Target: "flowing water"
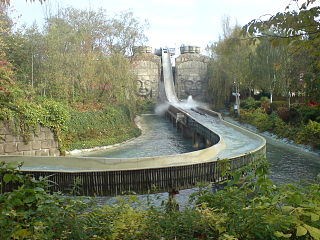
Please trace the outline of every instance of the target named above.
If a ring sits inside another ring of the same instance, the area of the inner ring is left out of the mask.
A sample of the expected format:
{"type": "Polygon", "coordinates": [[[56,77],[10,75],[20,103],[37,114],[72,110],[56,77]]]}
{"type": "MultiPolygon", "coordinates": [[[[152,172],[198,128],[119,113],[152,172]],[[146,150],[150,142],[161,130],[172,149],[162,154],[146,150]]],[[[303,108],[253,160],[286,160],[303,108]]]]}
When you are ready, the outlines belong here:
{"type": "Polygon", "coordinates": [[[270,168],[271,172],[271,179],[278,183],[284,183],[306,181],[308,182],[316,180],[317,174],[320,174],[320,157],[318,154],[309,152],[302,148],[298,148],[274,139],[270,137],[265,136],[267,143],[267,158],[271,164],[272,164],[270,168]]]}
{"type": "MultiPolygon", "coordinates": [[[[297,145],[284,139],[278,139],[269,133],[265,132],[260,134],[266,139],[267,143],[267,158],[271,164],[270,169],[271,174],[270,178],[275,182],[280,184],[282,183],[305,182],[303,181],[311,182],[315,180],[320,172],[320,153],[311,151],[307,148],[301,145],[297,145]]],[[[235,121],[230,118],[226,117],[225,120],[248,129],[254,132],[258,133],[257,129],[251,125],[245,124],[241,124],[235,121]]]]}
{"type": "MultiPolygon", "coordinates": [[[[272,164],[271,171],[271,178],[280,184],[282,183],[302,181],[304,180],[311,181],[315,180],[316,176],[320,171],[320,156],[316,154],[307,153],[302,149],[292,147],[288,145],[284,145],[271,138],[267,138],[267,157],[272,164]]],[[[211,117],[193,112],[188,105],[194,105],[191,95],[186,102],[182,102],[177,99],[174,88],[172,70],[169,54],[162,52],[162,58],[163,72],[165,95],[161,97],[174,105],[179,105],[203,124],[219,134],[223,137],[227,145],[227,149],[222,153],[221,157],[226,157],[243,153],[255,148],[255,144],[260,145],[261,143],[252,140],[240,133],[236,133],[233,129],[225,127],[217,120],[211,117]],[[180,105],[185,103],[187,106],[180,105]]],[[[132,149],[124,156],[129,156],[141,152],[152,152],[153,155],[160,155],[165,150],[169,149],[174,152],[173,146],[178,145],[177,154],[180,148],[187,150],[188,147],[184,148],[175,141],[171,142],[171,138],[175,139],[175,137],[161,137],[163,132],[162,130],[149,135],[149,137],[159,137],[152,134],[161,136],[156,140],[146,138],[133,147],[124,149],[132,149]],[[162,144],[166,144],[166,138],[169,138],[169,144],[164,148],[157,148],[162,144]],[[144,145],[149,145],[145,150],[143,149],[144,145]]],[[[196,191],[196,188],[181,191],[177,196],[177,200],[181,206],[186,206],[189,197],[192,192],[196,191]]],[[[154,200],[153,205],[158,205],[163,200],[167,200],[167,194],[155,194],[150,198],[154,200]]],[[[123,149],[118,152],[112,151],[111,155],[102,155],[105,157],[111,157],[122,156],[123,149]]],[[[160,126],[150,126],[154,123],[148,121],[149,129],[158,130],[160,126]]],[[[140,200],[148,202],[149,195],[140,195],[140,200]]],[[[175,136],[177,130],[173,130],[175,136]]],[[[165,136],[173,136],[166,133],[165,136]]],[[[180,144],[184,141],[178,140],[180,144]]],[[[166,152],[162,155],[168,155],[166,152]]],[[[112,197],[110,201],[115,200],[112,197]]]]}
{"type": "MultiPolygon", "coordinates": [[[[143,117],[143,123],[147,128],[146,134],[132,142],[121,147],[110,151],[102,152],[98,154],[96,152],[95,156],[106,157],[122,157],[139,156],[143,152],[150,155],[163,155],[174,154],[192,151],[191,141],[182,139],[180,135],[172,125],[171,123],[156,115],[147,115],[143,117]]],[[[271,179],[278,184],[307,181],[314,181],[320,172],[320,154],[309,152],[304,148],[293,146],[271,137],[264,135],[267,141],[267,157],[271,164],[271,179]]],[[[138,199],[144,203],[150,202],[153,206],[159,206],[168,199],[168,193],[158,193],[149,195],[139,195],[138,199]]],[[[176,199],[182,208],[188,206],[188,202],[190,195],[198,190],[198,188],[181,190],[180,194],[176,195],[176,199]]],[[[116,198],[104,197],[99,197],[97,201],[101,204],[111,204],[116,201],[116,198]]],[[[237,122],[227,119],[227,120],[239,125],[237,122]]],[[[246,124],[244,127],[248,127],[246,124]]],[[[224,131],[220,129],[219,131],[224,131]]]]}
{"type": "Polygon", "coordinates": [[[144,134],[136,139],[116,148],[94,153],[87,154],[86,156],[94,157],[115,158],[150,157],[157,156],[172,155],[189,152],[194,150],[192,147],[192,141],[189,139],[184,139],[181,135],[171,123],[158,115],[152,114],[142,115],[141,122],[143,129],[144,134]]]}

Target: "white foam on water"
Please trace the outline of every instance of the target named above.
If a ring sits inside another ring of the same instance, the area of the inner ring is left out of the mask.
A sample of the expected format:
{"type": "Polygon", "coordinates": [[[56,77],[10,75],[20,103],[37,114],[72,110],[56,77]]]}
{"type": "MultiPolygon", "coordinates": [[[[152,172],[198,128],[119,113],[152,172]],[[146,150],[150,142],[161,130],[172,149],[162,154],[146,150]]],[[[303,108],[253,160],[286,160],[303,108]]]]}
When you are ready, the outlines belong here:
{"type": "Polygon", "coordinates": [[[196,109],[197,107],[201,107],[206,108],[207,106],[207,104],[200,102],[194,100],[191,95],[185,100],[181,100],[178,102],[171,102],[171,106],[172,105],[179,108],[187,110],[192,109],[196,109]]]}
{"type": "Polygon", "coordinates": [[[168,102],[163,102],[165,103],[161,103],[157,105],[156,104],[155,111],[154,109],[156,115],[164,115],[165,113],[168,109],[170,105],[168,102]]]}

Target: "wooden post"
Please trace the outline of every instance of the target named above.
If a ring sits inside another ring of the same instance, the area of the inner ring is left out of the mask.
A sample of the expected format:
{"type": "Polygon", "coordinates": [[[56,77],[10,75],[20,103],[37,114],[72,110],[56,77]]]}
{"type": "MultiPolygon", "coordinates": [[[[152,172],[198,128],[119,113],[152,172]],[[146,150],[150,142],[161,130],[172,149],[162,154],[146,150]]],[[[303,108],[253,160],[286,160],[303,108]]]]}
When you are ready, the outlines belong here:
{"type": "Polygon", "coordinates": [[[166,211],[168,212],[175,211],[179,211],[179,205],[176,200],[176,195],[180,192],[174,189],[172,189],[169,193],[168,191],[169,196],[168,197],[168,201],[166,205],[166,211]]]}

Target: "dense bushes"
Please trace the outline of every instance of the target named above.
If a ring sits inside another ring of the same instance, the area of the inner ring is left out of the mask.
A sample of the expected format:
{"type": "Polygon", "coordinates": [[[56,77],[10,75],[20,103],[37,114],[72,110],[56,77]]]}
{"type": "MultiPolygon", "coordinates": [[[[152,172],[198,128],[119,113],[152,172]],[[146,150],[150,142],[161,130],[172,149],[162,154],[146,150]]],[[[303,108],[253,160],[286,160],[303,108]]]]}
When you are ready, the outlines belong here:
{"type": "Polygon", "coordinates": [[[246,109],[256,108],[261,107],[261,101],[258,101],[251,97],[249,97],[247,98],[242,101],[241,102],[241,108],[246,109]]]}
{"type": "Polygon", "coordinates": [[[240,121],[242,121],[256,126],[259,131],[268,131],[274,133],[281,138],[288,138],[300,144],[309,145],[316,149],[320,149],[320,106],[309,106],[302,104],[294,104],[291,108],[285,107],[281,101],[272,103],[269,109],[268,102],[264,99],[261,101],[257,101],[252,98],[250,98],[243,101],[243,107],[241,111],[240,121]]]}
{"type": "Polygon", "coordinates": [[[20,182],[20,187],[11,192],[0,192],[0,227],[1,239],[78,239],[170,239],[237,239],[241,240],[254,239],[320,239],[320,184],[313,184],[302,186],[288,185],[277,187],[267,178],[268,170],[268,165],[264,160],[244,168],[236,172],[231,172],[227,169],[226,174],[230,175],[233,179],[223,184],[224,189],[214,193],[208,188],[204,188],[194,194],[192,199],[196,204],[182,211],[170,210],[164,207],[153,207],[137,201],[135,196],[122,198],[111,206],[97,207],[92,200],[84,202],[80,199],[61,195],[57,193],[49,194],[47,190],[47,183],[45,179],[35,180],[31,176],[23,175],[13,168],[2,163],[0,167],[1,190],[6,184],[13,182],[20,182]],[[243,177],[243,172],[247,173],[243,177]]]}
{"type": "Polygon", "coordinates": [[[268,172],[268,164],[263,162],[256,167],[253,174],[248,174],[245,179],[241,179],[241,170],[235,173],[231,173],[233,180],[229,182],[225,189],[216,193],[208,192],[201,195],[197,202],[213,216],[216,220],[215,224],[221,227],[220,234],[224,236],[222,239],[320,239],[320,185],[316,184],[305,186],[300,186],[288,185],[277,187],[266,177],[268,172]]]}
{"type": "Polygon", "coordinates": [[[0,127],[4,124],[8,125],[14,133],[24,137],[25,142],[28,142],[32,132],[38,128],[39,124],[50,129],[54,132],[57,139],[60,143],[60,151],[69,150],[77,148],[86,148],[117,143],[139,135],[141,131],[133,124],[133,117],[135,113],[131,106],[122,105],[114,106],[106,106],[104,110],[98,110],[94,109],[85,112],[73,109],[66,103],[61,103],[52,99],[34,96],[34,93],[23,90],[13,83],[5,85],[8,88],[0,88],[0,127]]]}
{"type": "Polygon", "coordinates": [[[134,125],[133,118],[134,113],[126,106],[106,106],[104,110],[97,110],[82,112],[71,109],[67,104],[58,102],[51,99],[41,98],[32,98],[29,94],[17,88],[8,101],[0,103],[0,121],[11,127],[13,132],[18,135],[23,136],[27,143],[31,134],[38,128],[39,124],[46,127],[50,128],[55,134],[60,143],[60,149],[63,151],[78,148],[86,148],[117,143],[139,135],[141,131],[134,125]]]}
{"type": "Polygon", "coordinates": [[[84,231],[76,226],[82,221],[79,217],[79,213],[89,206],[70,197],[63,196],[58,193],[49,194],[47,190],[48,182],[44,179],[36,180],[28,175],[23,175],[13,167],[2,162],[0,165],[0,182],[1,186],[0,197],[0,238],[4,240],[9,239],[81,239],[79,232],[84,231]],[[11,192],[3,192],[5,185],[11,183],[20,184],[20,187],[11,192]]]}
{"type": "Polygon", "coordinates": [[[3,102],[0,101],[0,121],[6,124],[12,128],[13,132],[24,137],[24,140],[27,142],[31,133],[36,130],[39,124],[40,124],[53,130],[57,134],[64,129],[64,126],[69,117],[69,108],[62,103],[49,99],[42,98],[38,98],[34,99],[30,93],[24,91],[17,87],[12,87],[9,91],[9,97],[3,100],[3,102]]]}
{"type": "Polygon", "coordinates": [[[318,149],[320,149],[320,123],[310,120],[309,120],[308,124],[304,125],[301,131],[298,131],[297,136],[297,143],[306,144],[308,144],[318,149]]]}

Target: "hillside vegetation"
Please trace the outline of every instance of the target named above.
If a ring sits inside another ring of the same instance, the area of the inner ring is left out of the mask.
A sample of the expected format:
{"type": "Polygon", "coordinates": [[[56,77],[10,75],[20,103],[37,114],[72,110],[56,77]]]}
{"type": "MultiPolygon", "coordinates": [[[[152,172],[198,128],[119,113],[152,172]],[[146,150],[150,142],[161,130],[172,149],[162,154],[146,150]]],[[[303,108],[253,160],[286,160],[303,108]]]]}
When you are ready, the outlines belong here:
{"type": "Polygon", "coordinates": [[[132,72],[130,59],[135,45],[142,44],[145,40],[144,30],[145,26],[136,19],[131,12],[124,12],[115,16],[109,16],[102,10],[97,11],[81,10],[70,8],[61,9],[47,18],[43,29],[39,31],[37,26],[15,30],[13,22],[8,16],[9,6],[0,2],[1,47],[0,54],[0,121],[8,126],[18,135],[22,135],[27,143],[30,134],[39,124],[51,128],[59,141],[62,152],[76,148],[85,148],[120,142],[140,134],[133,120],[137,112],[145,106],[146,100],[137,98],[135,81],[136,77],[132,72]]]}

